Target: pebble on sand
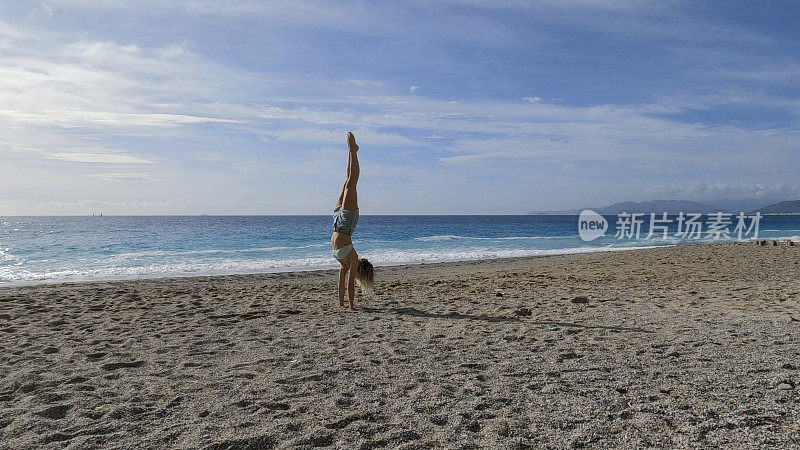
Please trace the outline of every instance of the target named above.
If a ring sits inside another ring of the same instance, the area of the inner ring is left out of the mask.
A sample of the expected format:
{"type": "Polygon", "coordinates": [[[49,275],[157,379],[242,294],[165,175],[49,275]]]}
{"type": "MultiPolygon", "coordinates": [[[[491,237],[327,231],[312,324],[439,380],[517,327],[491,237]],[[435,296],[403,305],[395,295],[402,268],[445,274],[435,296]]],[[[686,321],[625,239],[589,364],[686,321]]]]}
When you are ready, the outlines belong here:
{"type": "Polygon", "coordinates": [[[530,316],[532,315],[532,311],[528,308],[524,307],[520,307],[515,310],[515,314],[519,316],[530,316]]]}

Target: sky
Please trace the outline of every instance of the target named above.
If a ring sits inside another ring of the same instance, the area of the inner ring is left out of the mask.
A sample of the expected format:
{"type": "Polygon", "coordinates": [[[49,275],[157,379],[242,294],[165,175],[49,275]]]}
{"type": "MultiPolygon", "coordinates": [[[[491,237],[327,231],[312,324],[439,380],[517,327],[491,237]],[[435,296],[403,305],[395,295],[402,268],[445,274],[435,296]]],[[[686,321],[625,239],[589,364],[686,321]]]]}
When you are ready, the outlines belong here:
{"type": "Polygon", "coordinates": [[[359,204],[362,214],[509,214],[604,205],[624,200],[754,198],[800,199],[800,6],[797,2],[596,0],[345,2],[229,0],[86,0],[0,1],[0,215],[87,214],[330,214],[344,180],[347,161],[346,131],[354,131],[360,146],[359,204]]]}

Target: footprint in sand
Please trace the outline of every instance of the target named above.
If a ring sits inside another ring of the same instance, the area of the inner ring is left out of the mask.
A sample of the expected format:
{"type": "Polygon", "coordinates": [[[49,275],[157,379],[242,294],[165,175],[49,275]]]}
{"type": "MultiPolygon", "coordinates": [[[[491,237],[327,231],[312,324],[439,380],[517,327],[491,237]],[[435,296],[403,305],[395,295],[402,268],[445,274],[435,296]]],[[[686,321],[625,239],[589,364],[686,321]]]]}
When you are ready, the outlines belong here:
{"type": "Polygon", "coordinates": [[[107,355],[107,353],[105,352],[98,352],[87,355],[87,359],[90,361],[97,361],[101,359],[107,355]]]}
{"type": "Polygon", "coordinates": [[[124,362],[104,364],[102,367],[105,370],[109,371],[113,371],[122,368],[136,368],[140,367],[144,365],[144,361],[135,361],[131,362],[124,362]]]}
{"type": "Polygon", "coordinates": [[[274,411],[286,411],[290,409],[291,407],[290,405],[285,403],[279,402],[271,402],[263,405],[263,409],[274,411]]]}
{"type": "Polygon", "coordinates": [[[72,405],[57,405],[35,413],[37,416],[44,417],[50,419],[56,420],[64,418],[68,412],[72,407],[72,405]]]}
{"type": "Polygon", "coordinates": [[[205,450],[217,450],[240,449],[251,449],[272,448],[276,446],[278,442],[276,438],[270,435],[261,435],[248,438],[233,440],[227,440],[213,444],[205,448],[205,450]]]}

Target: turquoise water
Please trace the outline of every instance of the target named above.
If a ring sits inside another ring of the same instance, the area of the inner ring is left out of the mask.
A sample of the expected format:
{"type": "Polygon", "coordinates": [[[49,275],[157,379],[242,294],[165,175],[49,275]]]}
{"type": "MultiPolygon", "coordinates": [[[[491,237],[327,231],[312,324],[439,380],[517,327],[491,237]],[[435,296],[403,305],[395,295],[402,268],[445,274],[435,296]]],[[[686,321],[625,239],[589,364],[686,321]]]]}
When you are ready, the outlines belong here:
{"type": "MultiPolygon", "coordinates": [[[[103,217],[0,217],[0,284],[193,275],[249,273],[334,268],[337,264],[330,254],[331,216],[107,216],[103,217]]],[[[464,260],[613,250],[712,241],[708,238],[684,240],[673,237],[646,240],[614,239],[616,216],[607,216],[610,228],[605,237],[586,243],[578,237],[577,216],[378,216],[361,215],[354,237],[356,250],[377,265],[464,260]]],[[[759,239],[800,239],[800,216],[766,216],[761,220],[759,239]]]]}

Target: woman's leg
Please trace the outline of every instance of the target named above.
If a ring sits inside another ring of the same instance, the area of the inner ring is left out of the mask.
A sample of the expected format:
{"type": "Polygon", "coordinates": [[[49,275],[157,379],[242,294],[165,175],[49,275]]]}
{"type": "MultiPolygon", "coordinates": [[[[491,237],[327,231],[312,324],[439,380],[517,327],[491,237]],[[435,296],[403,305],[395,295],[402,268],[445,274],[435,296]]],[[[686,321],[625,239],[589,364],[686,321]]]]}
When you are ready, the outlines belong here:
{"type": "Polygon", "coordinates": [[[345,183],[343,186],[339,196],[337,200],[337,204],[336,205],[337,207],[341,205],[342,205],[344,197],[346,186],[346,180],[345,183]]]}
{"type": "Polygon", "coordinates": [[[345,193],[346,185],[347,185],[347,181],[350,177],[351,169],[351,163],[352,159],[348,156],[348,161],[346,177],[345,181],[339,196],[337,200],[336,206],[339,207],[338,206],[342,205],[345,193]]]}
{"type": "Polygon", "coordinates": [[[349,158],[348,167],[348,177],[343,190],[342,208],[346,210],[354,210],[358,209],[357,196],[356,187],[360,173],[360,168],[357,156],[358,148],[352,133],[348,133],[349,158]]]}

